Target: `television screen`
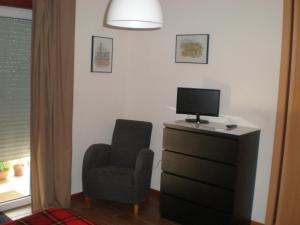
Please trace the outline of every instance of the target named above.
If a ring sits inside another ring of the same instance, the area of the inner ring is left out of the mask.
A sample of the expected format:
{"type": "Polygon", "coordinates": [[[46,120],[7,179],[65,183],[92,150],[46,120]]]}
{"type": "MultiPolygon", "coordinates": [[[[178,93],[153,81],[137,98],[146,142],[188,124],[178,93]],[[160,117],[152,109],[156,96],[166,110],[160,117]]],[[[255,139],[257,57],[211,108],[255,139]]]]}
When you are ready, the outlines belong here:
{"type": "Polygon", "coordinates": [[[187,88],[179,87],[177,91],[177,100],[176,113],[181,114],[191,114],[201,116],[199,115],[210,116],[218,116],[219,114],[220,92],[220,90],[212,89],[207,89],[187,88]]]}

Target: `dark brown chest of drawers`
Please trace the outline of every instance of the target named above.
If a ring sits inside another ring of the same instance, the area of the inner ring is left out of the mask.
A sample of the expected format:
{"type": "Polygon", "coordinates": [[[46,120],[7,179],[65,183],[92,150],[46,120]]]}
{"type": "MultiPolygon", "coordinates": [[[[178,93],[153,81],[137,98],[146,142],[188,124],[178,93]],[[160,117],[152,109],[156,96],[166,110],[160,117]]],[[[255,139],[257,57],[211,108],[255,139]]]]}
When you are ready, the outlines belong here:
{"type": "Polygon", "coordinates": [[[252,209],[259,139],[260,131],[254,128],[240,127],[230,130],[225,129],[225,125],[214,123],[206,125],[187,123],[184,121],[173,121],[175,122],[165,123],[163,142],[161,185],[161,193],[160,208],[161,216],[183,224],[202,225],[246,225],[250,224],[252,209]]]}

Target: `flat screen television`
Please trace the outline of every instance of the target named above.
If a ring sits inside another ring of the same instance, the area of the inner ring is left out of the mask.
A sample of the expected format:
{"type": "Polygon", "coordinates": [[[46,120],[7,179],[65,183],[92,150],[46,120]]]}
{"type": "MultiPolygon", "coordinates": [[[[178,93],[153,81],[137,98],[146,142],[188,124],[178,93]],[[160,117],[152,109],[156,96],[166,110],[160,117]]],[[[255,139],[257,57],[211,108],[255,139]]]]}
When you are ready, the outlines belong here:
{"type": "Polygon", "coordinates": [[[215,117],[219,116],[220,93],[220,90],[214,89],[208,89],[188,88],[178,87],[177,92],[177,97],[176,114],[187,114],[196,115],[196,119],[186,119],[186,121],[190,122],[205,123],[209,122],[206,120],[201,120],[200,117],[201,115],[206,116],[215,116],[215,117]]]}

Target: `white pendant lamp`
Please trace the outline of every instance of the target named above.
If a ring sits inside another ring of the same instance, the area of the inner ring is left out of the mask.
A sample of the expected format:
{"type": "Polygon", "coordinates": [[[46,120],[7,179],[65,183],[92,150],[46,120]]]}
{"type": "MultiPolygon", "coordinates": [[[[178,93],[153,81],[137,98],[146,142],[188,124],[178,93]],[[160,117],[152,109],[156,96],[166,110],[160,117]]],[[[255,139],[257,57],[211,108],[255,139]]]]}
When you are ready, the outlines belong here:
{"type": "Polygon", "coordinates": [[[116,27],[138,29],[150,29],[161,28],[163,25],[162,9],[159,0],[111,0],[107,15],[106,23],[111,26],[116,27]]]}

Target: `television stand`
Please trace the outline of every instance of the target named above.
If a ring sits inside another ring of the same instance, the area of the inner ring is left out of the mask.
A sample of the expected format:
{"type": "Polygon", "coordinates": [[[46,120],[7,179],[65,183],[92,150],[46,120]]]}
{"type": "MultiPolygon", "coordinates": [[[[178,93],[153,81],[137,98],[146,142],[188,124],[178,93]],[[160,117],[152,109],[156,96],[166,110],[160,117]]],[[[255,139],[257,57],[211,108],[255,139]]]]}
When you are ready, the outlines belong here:
{"type": "Polygon", "coordinates": [[[197,123],[207,124],[210,122],[208,120],[204,120],[200,119],[200,115],[198,114],[196,114],[196,118],[194,119],[188,118],[185,120],[186,122],[197,123]]]}
{"type": "MultiPolygon", "coordinates": [[[[163,137],[162,166],[160,193],[160,215],[165,218],[173,220],[180,224],[227,225],[249,225],[251,219],[258,149],[260,132],[257,128],[238,127],[232,130],[221,130],[207,129],[208,125],[201,125],[197,126],[181,121],[164,123],[163,137]],[[201,223],[198,221],[201,217],[201,223]]],[[[209,122],[215,126],[224,128],[224,124],[209,122]]]]}

